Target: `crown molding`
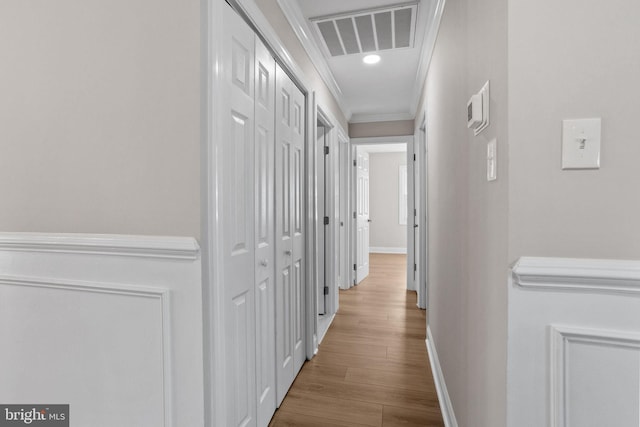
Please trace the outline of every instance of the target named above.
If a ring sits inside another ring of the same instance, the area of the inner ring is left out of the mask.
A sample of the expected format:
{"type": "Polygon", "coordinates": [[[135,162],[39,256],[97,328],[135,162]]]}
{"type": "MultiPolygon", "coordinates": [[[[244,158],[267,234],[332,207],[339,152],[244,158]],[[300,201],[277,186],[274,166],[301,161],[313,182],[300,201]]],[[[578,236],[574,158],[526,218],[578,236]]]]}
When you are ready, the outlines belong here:
{"type": "Polygon", "coordinates": [[[440,26],[445,6],[446,0],[433,0],[431,9],[427,12],[428,16],[427,33],[424,38],[422,46],[422,51],[414,85],[417,90],[414,93],[410,111],[414,118],[418,110],[420,100],[424,91],[424,87],[434,50],[436,41],[440,26]]]}
{"type": "Polygon", "coordinates": [[[319,74],[341,109],[347,120],[351,121],[352,113],[345,103],[344,96],[327,62],[318,45],[311,35],[312,31],[302,13],[297,3],[293,0],[276,0],[285,16],[319,74]]]}

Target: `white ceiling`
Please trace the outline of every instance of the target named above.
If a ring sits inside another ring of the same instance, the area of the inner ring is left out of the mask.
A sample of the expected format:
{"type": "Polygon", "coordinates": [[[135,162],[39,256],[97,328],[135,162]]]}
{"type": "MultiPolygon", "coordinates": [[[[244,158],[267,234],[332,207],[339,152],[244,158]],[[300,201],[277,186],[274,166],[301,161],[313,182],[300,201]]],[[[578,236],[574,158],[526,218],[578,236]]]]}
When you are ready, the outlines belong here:
{"type": "Polygon", "coordinates": [[[292,26],[302,30],[297,32],[307,51],[317,49],[309,54],[326,82],[333,80],[337,87],[334,92],[351,122],[360,122],[410,119],[414,117],[421,90],[419,86],[423,82],[435,35],[438,11],[443,0],[418,0],[418,6],[414,47],[380,52],[381,62],[375,65],[367,65],[362,62],[363,54],[345,55],[334,57],[324,56],[325,48],[313,25],[309,19],[318,17],[376,8],[405,4],[408,0],[279,0],[292,26]],[[318,61],[326,62],[319,66],[318,61]],[[323,73],[323,69],[329,72],[323,73]]]}

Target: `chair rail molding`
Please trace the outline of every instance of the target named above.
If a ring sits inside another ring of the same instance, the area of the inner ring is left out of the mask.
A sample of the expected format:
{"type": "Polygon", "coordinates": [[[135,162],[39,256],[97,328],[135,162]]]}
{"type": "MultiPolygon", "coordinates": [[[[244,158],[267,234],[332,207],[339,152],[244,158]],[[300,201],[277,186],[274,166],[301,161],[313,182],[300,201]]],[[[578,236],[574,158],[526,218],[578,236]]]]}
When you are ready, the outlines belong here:
{"type": "Polygon", "coordinates": [[[148,236],[110,235],[73,234],[9,233],[0,233],[0,251],[48,252],[124,256],[131,256],[153,258],[196,260],[199,256],[199,245],[193,238],[179,237],[148,236]]]}
{"type": "Polygon", "coordinates": [[[513,267],[513,280],[515,285],[527,289],[541,289],[583,292],[588,291],[611,293],[625,293],[640,294],[640,261],[593,259],[522,257],[513,267]]]}

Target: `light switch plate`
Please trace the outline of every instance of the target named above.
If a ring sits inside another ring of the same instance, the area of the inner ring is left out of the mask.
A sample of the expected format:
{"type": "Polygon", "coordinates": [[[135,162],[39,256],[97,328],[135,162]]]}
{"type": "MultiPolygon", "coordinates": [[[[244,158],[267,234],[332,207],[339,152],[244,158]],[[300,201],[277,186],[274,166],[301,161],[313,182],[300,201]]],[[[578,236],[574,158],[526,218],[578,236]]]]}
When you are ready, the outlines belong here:
{"type": "Polygon", "coordinates": [[[497,178],[497,140],[493,138],[487,145],[487,181],[495,181],[497,178]]]}
{"type": "Polygon", "coordinates": [[[563,125],[562,148],[562,169],[600,169],[601,133],[601,118],[592,118],[588,119],[564,120],[563,125]]]}

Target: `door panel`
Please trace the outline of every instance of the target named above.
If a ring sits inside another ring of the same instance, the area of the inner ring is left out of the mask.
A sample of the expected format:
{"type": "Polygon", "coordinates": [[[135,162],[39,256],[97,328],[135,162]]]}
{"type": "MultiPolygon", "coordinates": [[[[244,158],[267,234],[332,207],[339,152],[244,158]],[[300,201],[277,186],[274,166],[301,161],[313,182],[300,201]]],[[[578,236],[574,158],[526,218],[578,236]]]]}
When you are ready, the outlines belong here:
{"type": "Polygon", "coordinates": [[[233,191],[224,191],[221,196],[223,232],[223,241],[225,313],[228,334],[225,349],[228,366],[226,382],[231,397],[227,404],[228,426],[256,425],[255,326],[255,279],[253,266],[255,258],[254,239],[254,144],[255,140],[254,81],[254,65],[255,37],[252,31],[231,8],[225,8],[225,34],[229,35],[224,45],[224,72],[227,83],[224,88],[228,121],[224,126],[224,135],[221,154],[225,160],[222,172],[223,187],[233,191]]]}
{"type": "Polygon", "coordinates": [[[304,155],[304,97],[280,67],[276,65],[276,162],[275,166],[276,194],[276,270],[281,272],[276,285],[276,350],[277,403],[281,403],[306,357],[304,346],[304,233],[303,207],[304,195],[303,191],[304,173],[303,161],[304,155]]]}
{"type": "Polygon", "coordinates": [[[356,282],[359,283],[369,274],[369,235],[370,229],[369,224],[370,220],[369,215],[369,157],[368,153],[358,150],[357,161],[357,180],[358,184],[357,193],[357,240],[358,244],[357,249],[357,275],[356,282]]]}
{"type": "Polygon", "coordinates": [[[256,36],[255,47],[255,167],[256,172],[254,197],[256,205],[255,218],[256,234],[255,238],[256,304],[256,368],[257,426],[267,426],[276,408],[275,337],[275,269],[274,263],[275,249],[274,196],[275,138],[275,61],[263,43],[256,36]]]}
{"type": "Polygon", "coordinates": [[[294,335],[294,365],[295,375],[299,372],[306,358],[304,339],[305,322],[304,313],[304,288],[303,278],[304,274],[304,249],[305,245],[304,228],[302,218],[304,194],[303,192],[304,172],[302,161],[304,157],[304,144],[305,140],[304,131],[304,112],[305,98],[301,91],[291,82],[293,101],[293,126],[292,133],[293,155],[290,168],[293,174],[293,183],[292,187],[293,201],[293,261],[297,292],[297,298],[294,302],[295,306],[294,329],[299,332],[294,335]]]}

